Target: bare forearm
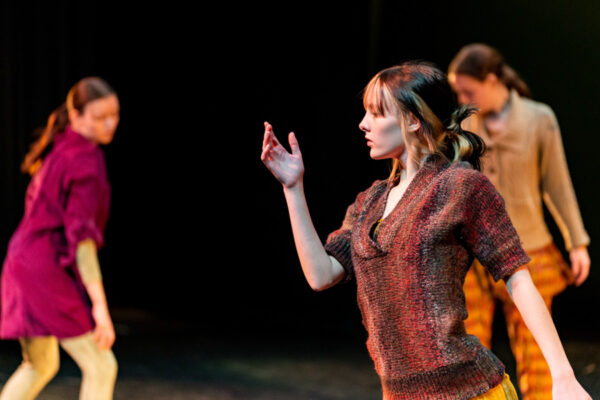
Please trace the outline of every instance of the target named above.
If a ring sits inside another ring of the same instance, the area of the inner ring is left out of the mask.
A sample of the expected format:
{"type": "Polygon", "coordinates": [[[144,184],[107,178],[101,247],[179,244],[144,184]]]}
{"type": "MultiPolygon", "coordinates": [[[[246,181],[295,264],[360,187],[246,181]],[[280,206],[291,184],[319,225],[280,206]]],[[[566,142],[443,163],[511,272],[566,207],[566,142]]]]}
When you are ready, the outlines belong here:
{"type": "Polygon", "coordinates": [[[550,314],[541,296],[532,281],[528,270],[524,269],[515,273],[508,281],[507,285],[509,292],[523,319],[534,337],[544,356],[550,368],[553,380],[557,380],[572,376],[574,374],[565,352],[550,314]]]}
{"type": "Polygon", "coordinates": [[[86,239],[80,242],[79,241],[76,251],[76,262],[79,273],[84,284],[86,285],[91,282],[102,279],[97,252],[96,243],[91,239],[86,239]]]}
{"type": "Polygon", "coordinates": [[[106,304],[106,299],[97,253],[95,242],[91,239],[87,239],[80,242],[77,247],[76,254],[76,261],[78,270],[83,283],[90,299],[94,305],[99,305],[106,304]]]}
{"type": "Polygon", "coordinates": [[[342,279],[345,273],[344,269],[339,263],[332,260],[325,250],[323,245],[313,225],[307,205],[302,183],[290,188],[284,187],[284,193],[288,208],[295,244],[302,268],[309,285],[315,290],[323,290],[334,285],[342,279]]]}
{"type": "Polygon", "coordinates": [[[98,280],[89,283],[85,285],[87,293],[93,305],[103,305],[107,306],[107,302],[102,280],[98,280]]]}

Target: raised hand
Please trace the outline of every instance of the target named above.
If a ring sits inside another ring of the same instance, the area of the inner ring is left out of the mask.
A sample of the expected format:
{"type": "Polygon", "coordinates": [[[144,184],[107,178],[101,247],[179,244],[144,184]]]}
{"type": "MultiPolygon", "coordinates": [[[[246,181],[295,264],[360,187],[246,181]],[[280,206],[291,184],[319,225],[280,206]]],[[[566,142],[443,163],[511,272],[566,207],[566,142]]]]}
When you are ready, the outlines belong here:
{"type": "Polygon", "coordinates": [[[265,127],[261,158],[264,164],[284,187],[289,188],[293,188],[303,181],[304,167],[301,152],[296,138],[293,132],[290,132],[288,139],[292,153],[290,153],[281,145],[274,133],[271,125],[267,122],[263,123],[265,127]]]}

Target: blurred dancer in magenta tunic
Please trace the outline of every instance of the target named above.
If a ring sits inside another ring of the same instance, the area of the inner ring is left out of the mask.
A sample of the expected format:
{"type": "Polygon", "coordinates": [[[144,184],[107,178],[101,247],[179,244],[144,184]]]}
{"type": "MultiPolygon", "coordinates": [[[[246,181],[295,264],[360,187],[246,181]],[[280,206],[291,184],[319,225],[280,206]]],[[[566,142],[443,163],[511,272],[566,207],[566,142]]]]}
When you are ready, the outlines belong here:
{"type": "Polygon", "coordinates": [[[103,233],[108,217],[110,193],[103,152],[100,146],[111,142],[119,121],[119,102],[115,92],[108,84],[99,78],[83,78],[69,91],[66,102],[51,114],[44,132],[32,146],[23,163],[22,170],[33,175],[26,194],[24,215],[10,241],[2,270],[0,336],[5,339],[18,339],[22,348],[23,362],[3,387],[0,399],[33,399],[54,376],[59,369],[59,345],[74,359],[83,372],[80,399],[111,399],[117,372],[117,364],[111,349],[115,335],[105,296],[96,250],[104,246],[103,233]]]}

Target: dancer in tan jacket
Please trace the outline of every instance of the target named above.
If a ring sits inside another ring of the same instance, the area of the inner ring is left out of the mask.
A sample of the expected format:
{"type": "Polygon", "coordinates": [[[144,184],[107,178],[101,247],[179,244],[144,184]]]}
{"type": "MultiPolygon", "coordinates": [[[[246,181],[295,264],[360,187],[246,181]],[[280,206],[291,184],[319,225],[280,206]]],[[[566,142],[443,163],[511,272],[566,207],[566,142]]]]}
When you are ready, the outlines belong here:
{"type": "MultiPolygon", "coordinates": [[[[534,282],[550,310],[552,298],[571,284],[581,285],[589,274],[590,260],[587,249],[590,239],[584,227],[571,181],[556,117],[550,107],[529,98],[529,89],[512,68],[505,64],[498,50],[484,44],[472,44],[462,48],[450,64],[448,77],[461,102],[474,104],[480,111],[464,122],[463,127],[480,135],[486,143],[488,149],[482,161],[482,172],[490,179],[504,199],[508,213],[531,260],[528,266],[534,282]],[[571,269],[567,265],[556,247],[544,219],[542,201],[546,204],[561,231],[566,248],[570,253],[571,269]]],[[[464,286],[469,317],[466,323],[467,330],[480,338],[484,345],[491,348],[491,333],[496,298],[502,301],[512,348],[517,364],[518,385],[525,399],[551,399],[552,377],[542,354],[511,300],[503,283],[495,284],[477,261],[468,273],[464,286]]]]}

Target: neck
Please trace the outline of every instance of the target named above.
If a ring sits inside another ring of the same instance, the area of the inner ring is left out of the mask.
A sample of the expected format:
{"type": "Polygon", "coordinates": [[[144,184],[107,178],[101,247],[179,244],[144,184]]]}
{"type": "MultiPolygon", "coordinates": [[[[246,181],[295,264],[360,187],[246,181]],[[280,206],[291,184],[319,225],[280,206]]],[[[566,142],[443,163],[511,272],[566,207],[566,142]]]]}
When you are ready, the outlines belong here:
{"type": "Polygon", "coordinates": [[[402,172],[402,177],[401,181],[410,182],[415,175],[421,167],[421,157],[409,151],[407,155],[405,164],[405,168],[402,172]]]}
{"type": "Polygon", "coordinates": [[[420,168],[420,163],[418,163],[410,159],[409,159],[406,166],[406,179],[408,180],[412,180],[412,179],[416,174],[420,168]]]}

